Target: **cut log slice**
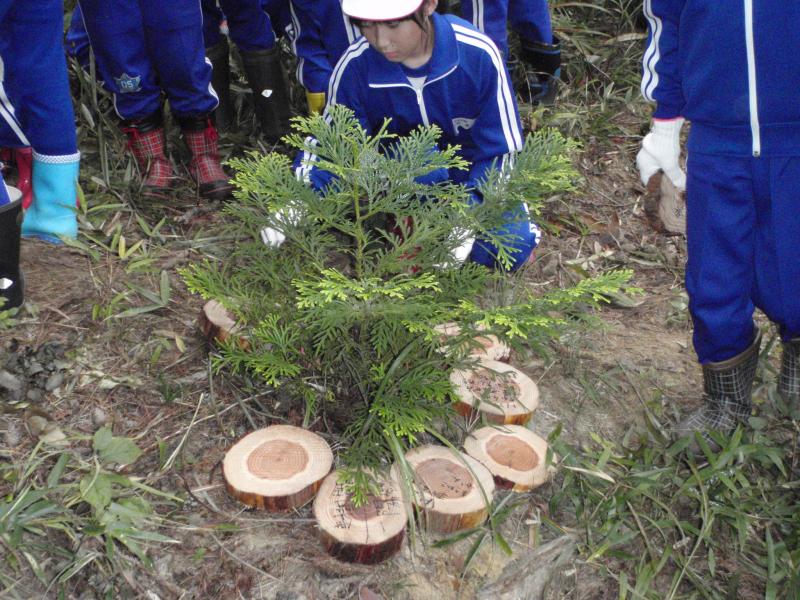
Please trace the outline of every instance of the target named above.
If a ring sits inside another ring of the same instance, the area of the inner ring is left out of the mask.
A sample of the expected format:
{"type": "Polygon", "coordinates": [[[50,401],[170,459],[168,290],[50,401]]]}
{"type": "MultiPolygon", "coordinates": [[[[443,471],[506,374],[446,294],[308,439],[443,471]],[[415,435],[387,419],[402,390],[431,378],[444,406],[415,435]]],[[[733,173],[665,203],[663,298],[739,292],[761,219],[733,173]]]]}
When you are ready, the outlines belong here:
{"type": "Polygon", "coordinates": [[[407,519],[399,487],[393,479],[386,477],[376,477],[380,492],[374,496],[369,497],[367,504],[357,507],[353,504],[351,495],[339,480],[340,472],[334,471],[324,481],[314,501],[313,510],[319,526],[321,540],[327,552],[339,560],[362,564],[376,564],[389,558],[399,551],[403,542],[407,519]]]}
{"type": "Polygon", "coordinates": [[[452,373],[450,379],[453,385],[458,399],[455,405],[457,412],[464,416],[473,417],[476,412],[484,416],[488,422],[499,424],[516,424],[523,425],[529,421],[534,411],[539,406],[539,393],[538,386],[522,372],[510,365],[497,361],[481,359],[477,367],[471,370],[457,370],[452,373]]]}
{"type": "MultiPolygon", "coordinates": [[[[473,339],[477,345],[470,353],[471,356],[480,357],[484,357],[491,360],[496,360],[505,362],[509,359],[511,350],[508,345],[493,334],[487,334],[485,335],[478,335],[473,339]]],[[[443,343],[449,338],[457,336],[460,332],[460,327],[455,323],[450,322],[435,327],[435,329],[440,335],[440,341],[443,343]]]]}
{"type": "Polygon", "coordinates": [[[229,311],[218,300],[209,300],[204,306],[199,317],[199,322],[200,328],[208,342],[214,344],[225,342],[232,338],[236,339],[243,349],[249,349],[249,343],[241,333],[239,327],[229,311]]]}
{"type": "Polygon", "coordinates": [[[227,453],[223,462],[223,474],[228,492],[235,498],[248,506],[274,512],[286,511],[303,505],[312,498],[332,468],[333,454],[328,444],[319,436],[305,429],[286,425],[275,425],[248,434],[233,446],[227,453]]]}
{"type": "MultiPolygon", "coordinates": [[[[414,501],[416,508],[424,514],[426,525],[433,531],[445,534],[478,526],[487,519],[495,488],[492,474],[480,462],[460,452],[456,453],[447,447],[429,445],[416,448],[406,453],[406,459],[413,471],[416,491],[414,501]]],[[[399,480],[400,474],[399,468],[396,464],[393,469],[393,476],[399,480]]]]}
{"type": "Polygon", "coordinates": [[[546,465],[546,457],[548,446],[545,440],[525,427],[514,425],[495,427],[483,427],[473,432],[464,442],[464,451],[470,456],[482,463],[491,472],[498,487],[519,492],[529,491],[545,483],[551,476],[555,469],[546,465]]]}

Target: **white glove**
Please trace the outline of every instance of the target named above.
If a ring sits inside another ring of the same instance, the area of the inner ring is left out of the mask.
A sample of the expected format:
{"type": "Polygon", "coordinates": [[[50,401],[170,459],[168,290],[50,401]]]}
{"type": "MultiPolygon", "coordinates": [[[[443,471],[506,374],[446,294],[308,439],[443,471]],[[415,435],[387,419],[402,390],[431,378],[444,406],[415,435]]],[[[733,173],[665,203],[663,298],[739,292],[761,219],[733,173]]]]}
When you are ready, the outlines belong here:
{"type": "Polygon", "coordinates": [[[679,190],[684,191],[686,187],[686,176],[679,163],[680,151],[680,134],[684,119],[679,117],[674,119],[666,120],[654,119],[650,132],[644,137],[641,148],[636,158],[636,162],[642,182],[646,187],[652,176],[661,169],[679,190]]]}
{"type": "MultiPolygon", "coordinates": [[[[451,251],[451,254],[454,260],[459,264],[463,264],[469,256],[472,250],[475,240],[475,235],[469,235],[461,245],[451,251]]],[[[460,237],[466,234],[468,231],[461,229],[454,230],[454,237],[460,237]]]]}
{"type": "MultiPolygon", "coordinates": [[[[261,240],[266,246],[273,247],[279,247],[286,241],[286,236],[281,230],[270,227],[264,227],[260,233],[261,240]]],[[[290,208],[284,211],[278,212],[275,216],[276,221],[282,224],[295,226],[300,220],[302,216],[298,210],[290,208]]]]}

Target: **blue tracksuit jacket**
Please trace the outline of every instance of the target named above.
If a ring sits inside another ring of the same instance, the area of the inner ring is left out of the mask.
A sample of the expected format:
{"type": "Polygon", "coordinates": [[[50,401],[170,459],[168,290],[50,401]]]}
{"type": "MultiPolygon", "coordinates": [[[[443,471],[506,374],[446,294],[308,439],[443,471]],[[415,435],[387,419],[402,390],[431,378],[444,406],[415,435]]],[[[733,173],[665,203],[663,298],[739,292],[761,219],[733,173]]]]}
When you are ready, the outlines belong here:
{"type": "Polygon", "coordinates": [[[341,12],[341,0],[292,0],[290,5],[293,27],[293,50],[298,59],[297,70],[297,78],[307,91],[313,93],[326,92],[334,67],[349,46],[361,35],[358,29],[350,23],[349,18],[341,12]]]}
{"type": "Polygon", "coordinates": [[[78,156],[74,116],[69,90],[66,62],[62,46],[63,18],[63,0],[0,0],[0,114],[0,146],[13,147],[32,146],[38,155],[63,158],[64,162],[75,160],[78,156]]]}
{"type": "Polygon", "coordinates": [[[752,339],[752,313],[756,306],[778,325],[785,340],[800,336],[800,195],[797,184],[800,177],[800,102],[796,99],[800,74],[800,3],[768,0],[645,0],[644,6],[651,30],[643,60],[642,92],[647,99],[656,102],[655,118],[685,117],[691,121],[687,170],[687,229],[688,257],[686,281],[695,328],[694,341],[701,362],[717,362],[734,356],[746,348],[752,339]]]}
{"type": "MultiPolygon", "coordinates": [[[[334,69],[328,92],[328,104],[343,104],[352,109],[368,133],[376,132],[388,116],[392,119],[388,131],[403,136],[420,125],[438,125],[442,131],[440,146],[460,145],[463,158],[470,164],[469,171],[452,170],[449,175],[451,180],[474,188],[490,168],[500,166],[522,148],[523,138],[514,95],[501,54],[489,38],[458,17],[434,13],[431,18],[435,31],[435,43],[426,82],[419,93],[411,84],[401,66],[386,59],[362,38],[351,45],[334,69]]],[[[526,261],[538,241],[538,229],[532,223],[513,223],[513,229],[520,239],[515,257],[515,267],[526,261]]],[[[307,177],[316,188],[321,189],[327,184],[330,175],[313,167],[313,156],[298,157],[298,176],[307,177]]],[[[478,241],[473,252],[473,259],[484,264],[491,263],[492,249],[478,241]]]]}
{"type": "Polygon", "coordinates": [[[510,19],[512,28],[523,40],[529,43],[538,42],[548,44],[553,43],[553,33],[547,0],[462,0],[461,5],[462,17],[491,38],[502,52],[504,56],[508,56],[508,23],[510,19]]]}

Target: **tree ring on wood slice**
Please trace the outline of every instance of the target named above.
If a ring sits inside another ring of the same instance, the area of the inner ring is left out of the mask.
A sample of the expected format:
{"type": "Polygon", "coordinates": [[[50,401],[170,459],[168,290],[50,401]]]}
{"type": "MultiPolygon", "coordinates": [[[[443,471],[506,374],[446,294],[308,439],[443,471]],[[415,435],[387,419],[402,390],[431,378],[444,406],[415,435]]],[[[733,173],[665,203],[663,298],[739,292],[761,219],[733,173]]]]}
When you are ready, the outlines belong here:
{"type": "MultiPolygon", "coordinates": [[[[427,525],[432,531],[445,534],[477,526],[486,520],[495,489],[495,485],[491,473],[479,462],[471,457],[442,446],[427,445],[413,449],[406,454],[405,458],[413,472],[415,489],[414,502],[418,509],[424,514],[427,525]]],[[[401,481],[400,467],[396,464],[393,468],[393,476],[401,481]]]]}
{"type": "Polygon", "coordinates": [[[463,444],[465,452],[485,465],[492,474],[498,487],[519,492],[531,490],[545,483],[551,476],[555,469],[546,465],[547,442],[539,436],[525,427],[516,425],[506,425],[495,427],[485,427],[478,429],[468,436],[463,444]]]}
{"type": "MultiPolygon", "coordinates": [[[[477,357],[483,357],[492,360],[496,360],[506,362],[509,358],[511,350],[509,346],[495,335],[491,334],[482,335],[476,334],[474,341],[477,345],[471,349],[470,356],[477,357]]],[[[434,328],[440,335],[440,342],[443,343],[449,338],[455,337],[460,334],[461,330],[458,324],[451,322],[439,325],[434,328]]]]}
{"type": "Polygon", "coordinates": [[[534,411],[539,405],[539,387],[526,375],[512,366],[502,362],[485,359],[481,359],[476,367],[472,369],[457,370],[452,373],[450,379],[458,399],[455,406],[458,413],[464,416],[474,416],[476,412],[482,414],[488,422],[499,424],[516,424],[523,425],[529,421],[534,411]]]}
{"type": "Polygon", "coordinates": [[[407,519],[399,487],[391,477],[375,476],[380,493],[369,497],[367,504],[358,507],[354,505],[351,495],[339,480],[341,473],[335,470],[324,480],[314,501],[313,510],[318,523],[322,543],[328,553],[340,560],[362,564],[376,564],[389,558],[399,551],[403,542],[407,519]]]}
{"type": "Polygon", "coordinates": [[[302,428],[285,425],[275,425],[248,434],[230,448],[223,461],[223,474],[228,492],[235,498],[248,506],[269,511],[286,511],[303,505],[313,497],[325,477],[332,469],[333,455],[329,446],[320,436],[302,428]]]}
{"type": "Polygon", "coordinates": [[[218,300],[209,300],[203,307],[199,317],[199,322],[200,328],[208,342],[214,344],[224,343],[230,339],[235,339],[241,348],[245,349],[249,349],[250,344],[240,333],[240,328],[228,310],[218,300]]]}

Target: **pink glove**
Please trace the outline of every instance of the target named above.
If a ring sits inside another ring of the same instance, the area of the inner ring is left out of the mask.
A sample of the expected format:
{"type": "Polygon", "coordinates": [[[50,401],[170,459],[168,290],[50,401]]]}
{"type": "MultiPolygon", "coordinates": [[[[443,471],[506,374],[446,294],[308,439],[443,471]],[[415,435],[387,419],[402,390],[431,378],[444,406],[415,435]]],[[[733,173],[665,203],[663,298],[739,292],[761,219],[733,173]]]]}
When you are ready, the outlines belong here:
{"type": "Polygon", "coordinates": [[[637,155],[636,162],[642,182],[646,187],[652,176],[661,169],[679,190],[684,191],[686,187],[686,176],[679,163],[680,151],[680,134],[684,119],[680,117],[668,120],[654,119],[650,132],[644,137],[640,151],[637,155]]]}

